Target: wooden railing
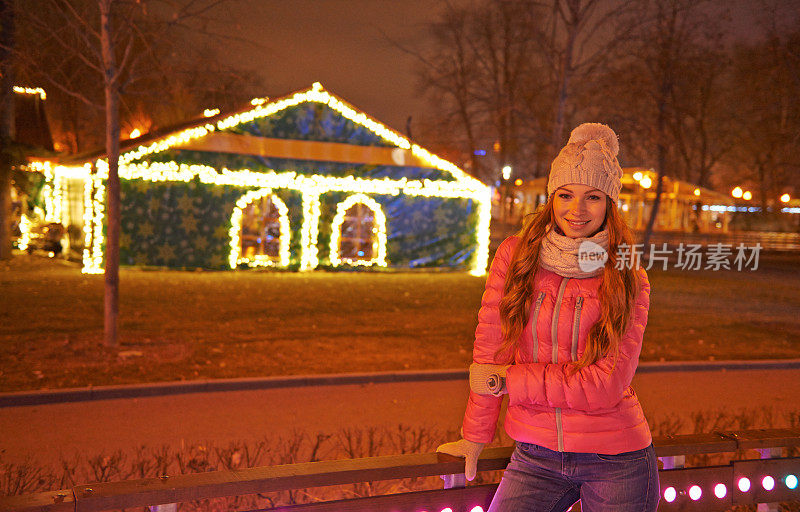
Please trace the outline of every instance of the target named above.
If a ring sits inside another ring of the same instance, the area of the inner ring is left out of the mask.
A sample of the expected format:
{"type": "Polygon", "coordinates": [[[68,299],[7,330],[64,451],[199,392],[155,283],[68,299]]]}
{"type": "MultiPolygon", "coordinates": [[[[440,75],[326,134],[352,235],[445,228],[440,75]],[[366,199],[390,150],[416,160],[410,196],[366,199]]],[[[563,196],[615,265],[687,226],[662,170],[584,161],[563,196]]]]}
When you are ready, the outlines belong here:
{"type": "MultiPolygon", "coordinates": [[[[441,511],[449,508],[454,512],[487,509],[497,484],[459,487],[463,479],[451,476],[463,473],[463,460],[437,453],[426,453],[260,467],[233,471],[221,471],[79,485],[66,489],[0,498],[0,512],[96,512],[134,507],[179,503],[202,499],[365,482],[440,475],[452,475],[445,480],[456,484],[452,488],[282,507],[274,510],[353,511],[441,511]]],[[[761,503],[759,510],[777,510],[777,502],[800,499],[796,478],[800,476],[800,458],[788,457],[785,449],[800,446],[800,429],[756,430],[661,437],[654,439],[656,453],[663,464],[660,474],[662,499],[658,510],[726,510],[734,505],[761,503]],[[685,467],[686,456],[737,452],[736,459],[726,465],[695,467],[685,467]],[[749,479],[750,486],[745,492],[737,487],[744,477],[749,479]],[[752,449],[757,458],[744,459],[752,449]],[[720,484],[725,486],[726,494],[720,498],[720,484]],[[774,486],[770,487],[766,477],[770,477],[774,486]]],[[[513,446],[485,449],[478,463],[478,471],[500,470],[507,465],[513,446]]]]}

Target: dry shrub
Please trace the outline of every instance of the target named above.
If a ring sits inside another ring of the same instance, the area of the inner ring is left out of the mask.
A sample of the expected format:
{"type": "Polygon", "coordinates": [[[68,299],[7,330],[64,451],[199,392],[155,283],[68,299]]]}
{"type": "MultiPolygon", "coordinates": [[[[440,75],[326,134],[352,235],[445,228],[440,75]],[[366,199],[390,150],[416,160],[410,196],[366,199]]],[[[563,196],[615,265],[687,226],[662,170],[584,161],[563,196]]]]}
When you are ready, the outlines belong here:
{"type": "MultiPolygon", "coordinates": [[[[129,453],[116,451],[85,456],[62,457],[56,467],[38,467],[29,459],[19,463],[5,462],[0,451],[0,495],[13,495],[68,488],[78,484],[144,478],[173,474],[182,474],[340,459],[350,459],[388,455],[432,452],[441,442],[458,439],[458,431],[443,432],[431,428],[402,425],[390,428],[369,427],[361,429],[350,428],[331,433],[310,434],[297,429],[282,437],[266,437],[251,443],[235,441],[219,446],[209,443],[194,443],[177,449],[166,445],[155,447],[138,446],[129,453]]],[[[376,481],[308,489],[296,489],[270,493],[199,500],[179,504],[178,512],[224,512],[242,510],[268,509],[280,506],[441,488],[443,482],[437,477],[419,477],[388,481],[376,481]]],[[[795,428],[800,426],[800,411],[789,412],[779,419],[771,408],[761,407],[730,412],[708,411],[692,414],[687,418],[669,415],[650,422],[654,436],[678,433],[741,430],[782,426],[795,428]]],[[[686,466],[725,464],[735,458],[745,458],[746,453],[687,456],[686,466]]],[[[502,471],[478,473],[475,484],[498,482],[502,471]]],[[[491,446],[506,446],[514,443],[500,427],[491,446]]],[[[800,506],[795,503],[781,505],[786,512],[800,512],[800,506]]],[[[787,455],[792,457],[798,451],[792,448],[787,455]]]]}

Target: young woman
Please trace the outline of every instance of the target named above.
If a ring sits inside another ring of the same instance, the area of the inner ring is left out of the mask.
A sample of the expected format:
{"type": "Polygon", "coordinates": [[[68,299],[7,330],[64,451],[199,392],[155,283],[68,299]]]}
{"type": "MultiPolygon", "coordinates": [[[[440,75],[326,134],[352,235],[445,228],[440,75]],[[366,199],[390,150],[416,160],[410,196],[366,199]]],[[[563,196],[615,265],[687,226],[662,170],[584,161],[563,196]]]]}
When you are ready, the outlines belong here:
{"type": "Polygon", "coordinates": [[[630,386],[638,361],[649,308],[649,285],[645,271],[634,264],[632,236],[616,208],[623,173],[616,158],[618,147],[617,135],[606,125],[589,123],[578,126],[551,166],[547,204],[518,234],[502,242],[493,260],[479,312],[470,377],[470,393],[462,428],[463,439],[440,446],[437,451],[466,458],[466,475],[471,481],[475,477],[477,457],[485,444],[493,440],[503,395],[509,395],[504,429],[516,442],[516,448],[500,483],[489,511],[563,512],[580,499],[583,512],[655,512],[659,498],[657,466],[650,432],[637,397],[630,386]]]}

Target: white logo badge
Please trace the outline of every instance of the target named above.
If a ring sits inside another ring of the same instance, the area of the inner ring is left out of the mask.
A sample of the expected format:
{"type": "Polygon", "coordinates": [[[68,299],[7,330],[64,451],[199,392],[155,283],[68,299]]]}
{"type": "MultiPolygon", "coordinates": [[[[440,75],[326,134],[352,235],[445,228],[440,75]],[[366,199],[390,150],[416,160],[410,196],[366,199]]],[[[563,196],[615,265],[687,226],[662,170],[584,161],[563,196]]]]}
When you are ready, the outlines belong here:
{"type": "Polygon", "coordinates": [[[592,272],[597,270],[603,268],[608,258],[608,253],[603,247],[589,240],[584,240],[580,245],[578,251],[578,265],[583,272],[592,272]]]}

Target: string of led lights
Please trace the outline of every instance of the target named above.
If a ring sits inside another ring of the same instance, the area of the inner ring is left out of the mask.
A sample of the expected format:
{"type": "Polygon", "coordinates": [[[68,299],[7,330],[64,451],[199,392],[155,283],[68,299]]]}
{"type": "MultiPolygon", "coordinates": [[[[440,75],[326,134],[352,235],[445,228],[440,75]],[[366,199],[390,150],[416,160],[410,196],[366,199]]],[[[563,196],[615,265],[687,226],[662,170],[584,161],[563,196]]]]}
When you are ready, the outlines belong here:
{"type": "Polygon", "coordinates": [[[46,93],[44,89],[40,88],[35,88],[19,86],[13,86],[13,91],[19,94],[34,95],[38,95],[42,101],[46,100],[46,93]]]}
{"type": "MultiPolygon", "coordinates": [[[[281,188],[299,190],[303,196],[303,225],[301,229],[301,270],[311,270],[318,265],[317,246],[320,212],[320,194],[332,191],[361,194],[379,194],[472,199],[478,203],[477,246],[470,274],[483,276],[488,261],[489,227],[491,216],[490,189],[451,163],[436,156],[324,90],[318,82],[311,88],[272,102],[265,98],[255,98],[251,103],[255,108],[210,123],[186,129],[123,153],[119,159],[119,177],[128,180],[140,179],[155,182],[198,180],[208,185],[224,185],[273,190],[281,188]],[[347,119],[369,130],[400,148],[409,150],[429,167],[448,172],[456,181],[437,180],[371,179],[352,177],[305,176],[287,172],[216,169],[210,166],[182,164],[176,162],[134,163],[146,156],[179,146],[217,130],[223,130],[267,116],[305,102],[314,102],[327,105],[347,119]]],[[[90,164],[78,166],[54,166],[49,162],[33,162],[30,168],[45,173],[44,195],[47,213],[53,218],[60,218],[60,206],[64,199],[60,180],[67,176],[85,180],[84,206],[85,242],[83,273],[102,273],[104,237],[103,233],[105,184],[108,173],[107,161],[96,160],[94,174],[90,164]]],[[[232,219],[229,234],[239,229],[232,219]]],[[[238,254],[234,260],[232,251],[229,263],[239,259],[238,254]]],[[[214,109],[205,111],[205,115],[212,115],[214,109]]]]}
{"type": "Polygon", "coordinates": [[[270,266],[279,265],[284,267],[289,264],[290,256],[290,227],[288,209],[286,205],[278,196],[274,194],[272,189],[267,188],[248,192],[238,199],[231,218],[231,225],[229,231],[231,251],[229,257],[229,266],[234,269],[240,264],[246,264],[251,267],[258,266],[270,266]],[[244,209],[255,200],[260,199],[267,195],[279,211],[279,254],[277,262],[264,255],[256,255],[252,258],[248,257],[241,257],[241,235],[242,227],[241,222],[244,209]]]}
{"type": "Polygon", "coordinates": [[[19,226],[20,232],[21,234],[17,242],[17,245],[20,250],[25,251],[28,247],[30,240],[30,236],[31,224],[30,220],[27,216],[23,214],[20,219],[19,226]]]}
{"type": "Polygon", "coordinates": [[[339,266],[345,264],[356,266],[369,266],[373,265],[386,266],[386,218],[379,203],[364,194],[359,193],[348,197],[337,205],[337,211],[332,222],[332,227],[329,252],[330,256],[330,261],[333,266],[339,266]],[[363,204],[372,211],[374,221],[373,234],[375,234],[372,250],[373,257],[369,259],[353,259],[340,257],[340,251],[339,242],[342,224],[344,223],[347,210],[359,203],[363,204]]]}

